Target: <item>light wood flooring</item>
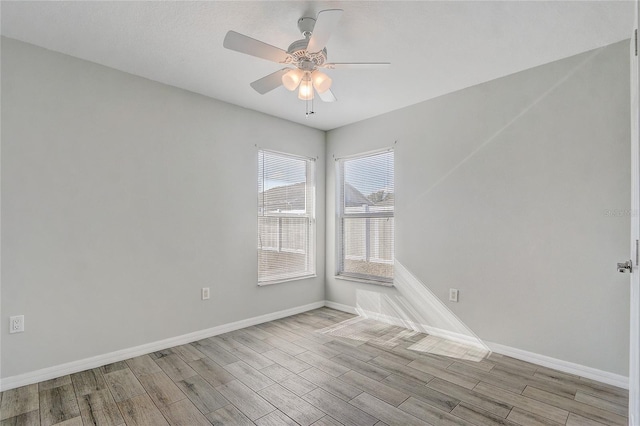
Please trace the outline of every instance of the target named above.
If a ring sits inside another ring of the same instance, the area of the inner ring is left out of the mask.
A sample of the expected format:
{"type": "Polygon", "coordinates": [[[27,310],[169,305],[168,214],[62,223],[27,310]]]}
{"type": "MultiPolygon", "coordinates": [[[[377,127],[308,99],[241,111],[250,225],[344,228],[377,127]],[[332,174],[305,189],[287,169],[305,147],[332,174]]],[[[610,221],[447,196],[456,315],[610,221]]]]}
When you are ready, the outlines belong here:
{"type": "Polygon", "coordinates": [[[426,335],[326,308],[316,310],[213,337],[94,369],[7,391],[1,394],[0,407],[1,426],[12,425],[219,425],[433,425],[627,425],[628,391],[496,354],[480,359],[477,354],[454,346],[446,355],[417,351],[426,335]]]}

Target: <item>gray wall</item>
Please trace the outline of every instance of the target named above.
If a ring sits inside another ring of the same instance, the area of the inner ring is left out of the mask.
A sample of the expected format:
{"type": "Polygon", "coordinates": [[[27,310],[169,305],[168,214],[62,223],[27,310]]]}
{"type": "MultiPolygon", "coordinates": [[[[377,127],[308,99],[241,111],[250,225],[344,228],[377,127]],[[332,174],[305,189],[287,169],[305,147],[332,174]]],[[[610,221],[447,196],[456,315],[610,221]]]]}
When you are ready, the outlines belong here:
{"type": "MultiPolygon", "coordinates": [[[[0,325],[2,377],[7,377],[324,299],[324,133],[3,37],[2,42],[2,312],[0,325]],[[318,157],[318,278],[263,287],[256,287],[256,146],[318,157]],[[25,314],[27,332],[8,336],[8,316],[25,314]],[[199,288],[211,286],[212,300],[199,301],[199,288]]],[[[443,302],[482,339],[626,375],[628,350],[628,279],[615,271],[612,265],[628,256],[629,200],[628,45],[623,43],[549,64],[327,133],[326,293],[329,300],[349,305],[375,300],[379,308],[398,295],[398,290],[335,279],[335,187],[333,158],[396,145],[396,258],[435,295],[445,302],[449,287],[460,288],[460,303],[443,302]]]]}
{"type": "Polygon", "coordinates": [[[615,263],[629,257],[630,159],[628,41],[620,43],[555,62],[328,132],[327,139],[327,300],[348,305],[384,309],[402,295],[395,289],[335,279],[335,168],[332,156],[339,157],[396,145],[396,259],[482,339],[619,374],[628,374],[629,278],[615,271],[615,263]],[[449,287],[460,289],[460,303],[447,302],[449,287]]]}
{"type": "Polygon", "coordinates": [[[318,240],[318,278],[258,288],[256,262],[257,146],[317,158],[317,234],[324,236],[324,180],[325,133],[9,39],[2,38],[2,315],[1,326],[3,378],[195,331],[324,299],[324,238],[318,240]],[[8,317],[25,314],[26,333],[8,335],[8,317]],[[211,301],[200,301],[200,287],[211,287],[211,301]]]}

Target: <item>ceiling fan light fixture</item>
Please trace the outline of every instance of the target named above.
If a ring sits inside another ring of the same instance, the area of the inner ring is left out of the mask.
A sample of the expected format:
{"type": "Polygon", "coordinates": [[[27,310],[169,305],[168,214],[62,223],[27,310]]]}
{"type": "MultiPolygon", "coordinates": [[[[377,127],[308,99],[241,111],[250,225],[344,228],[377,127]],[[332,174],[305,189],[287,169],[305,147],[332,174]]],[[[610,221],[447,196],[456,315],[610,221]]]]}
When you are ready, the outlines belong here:
{"type": "Polygon", "coordinates": [[[291,70],[282,76],[282,84],[290,91],[296,90],[300,84],[304,76],[304,72],[298,68],[291,70]]]}
{"type": "Polygon", "coordinates": [[[312,82],[309,76],[305,74],[305,76],[300,84],[298,94],[298,98],[302,100],[308,101],[309,100],[313,100],[314,96],[314,91],[312,82]]]}
{"type": "Polygon", "coordinates": [[[332,83],[332,79],[324,73],[317,70],[311,74],[312,82],[313,80],[313,85],[318,92],[319,93],[323,93],[330,89],[332,83]]]}

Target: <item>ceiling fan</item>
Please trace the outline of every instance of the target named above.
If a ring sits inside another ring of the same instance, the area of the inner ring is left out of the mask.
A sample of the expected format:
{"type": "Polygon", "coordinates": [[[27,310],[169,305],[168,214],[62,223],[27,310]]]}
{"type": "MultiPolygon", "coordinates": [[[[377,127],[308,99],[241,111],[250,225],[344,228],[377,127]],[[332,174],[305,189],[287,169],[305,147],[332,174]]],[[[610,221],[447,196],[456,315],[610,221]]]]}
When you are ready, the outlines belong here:
{"type": "MultiPolygon", "coordinates": [[[[317,18],[303,17],[298,20],[298,28],[304,38],[293,42],[286,51],[234,31],[228,31],[223,42],[225,48],[289,66],[266,76],[251,83],[251,87],[259,93],[264,94],[282,85],[292,92],[298,89],[298,98],[306,101],[313,100],[315,91],[323,102],[335,102],[336,98],[330,89],[333,80],[319,69],[380,68],[391,64],[385,62],[361,63],[347,63],[327,62],[327,52],[326,45],[332,33],[336,28],[343,12],[341,9],[328,9],[318,13],[317,18]]],[[[314,112],[307,110],[307,115],[314,112]]]]}

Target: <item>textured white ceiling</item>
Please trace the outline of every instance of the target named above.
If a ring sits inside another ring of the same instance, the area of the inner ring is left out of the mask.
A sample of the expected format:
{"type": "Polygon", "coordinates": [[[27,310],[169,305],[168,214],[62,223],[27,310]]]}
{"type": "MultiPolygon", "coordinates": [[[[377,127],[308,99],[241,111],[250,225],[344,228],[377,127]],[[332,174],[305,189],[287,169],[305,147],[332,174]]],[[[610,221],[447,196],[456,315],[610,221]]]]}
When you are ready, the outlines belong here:
{"type": "Polygon", "coordinates": [[[631,37],[633,22],[633,3],[629,1],[561,1],[539,2],[502,1],[440,2],[423,1],[317,2],[295,1],[217,1],[191,2],[169,1],[144,2],[92,1],[66,2],[1,2],[1,29],[3,35],[272,115],[324,130],[331,129],[413,104],[460,89],[625,39],[631,37]],[[282,87],[261,96],[250,87],[249,83],[279,69],[280,65],[225,49],[221,46],[226,32],[233,30],[285,49],[293,41],[301,38],[296,23],[301,16],[315,16],[321,9],[342,8],[344,12],[339,28],[327,43],[328,57],[331,62],[390,61],[392,67],[382,70],[328,70],[338,102],[329,104],[315,101],[316,116],[304,118],[304,102],[282,87]]]}

